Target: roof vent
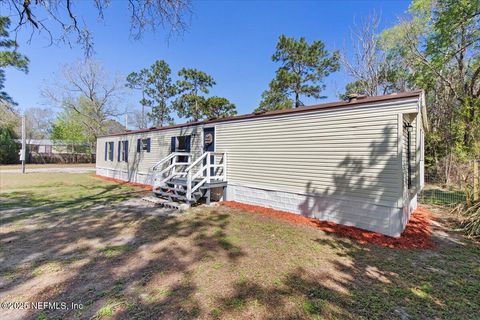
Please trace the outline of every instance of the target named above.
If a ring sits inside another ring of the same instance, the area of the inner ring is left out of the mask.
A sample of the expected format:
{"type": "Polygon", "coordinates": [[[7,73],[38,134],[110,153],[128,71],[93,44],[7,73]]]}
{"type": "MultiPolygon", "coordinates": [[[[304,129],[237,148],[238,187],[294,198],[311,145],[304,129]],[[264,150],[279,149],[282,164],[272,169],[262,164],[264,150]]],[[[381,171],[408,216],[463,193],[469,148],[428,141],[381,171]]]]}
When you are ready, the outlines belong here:
{"type": "Polygon", "coordinates": [[[362,95],[355,93],[351,93],[353,94],[348,94],[347,97],[349,103],[352,102],[356,102],[358,100],[362,99],[366,97],[366,95],[362,95]]]}

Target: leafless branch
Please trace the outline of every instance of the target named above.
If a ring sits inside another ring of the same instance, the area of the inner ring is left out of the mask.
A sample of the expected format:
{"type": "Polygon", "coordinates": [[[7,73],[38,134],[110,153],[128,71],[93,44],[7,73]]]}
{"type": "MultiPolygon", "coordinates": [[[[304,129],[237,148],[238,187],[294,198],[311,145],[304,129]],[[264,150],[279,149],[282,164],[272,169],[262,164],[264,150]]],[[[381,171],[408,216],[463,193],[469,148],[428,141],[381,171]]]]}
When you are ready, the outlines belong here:
{"type": "Polygon", "coordinates": [[[381,77],[386,64],[386,57],[384,52],[380,49],[378,35],[378,29],[380,21],[380,16],[374,12],[360,21],[358,25],[354,20],[354,25],[350,31],[350,41],[352,54],[348,54],[346,49],[341,55],[341,61],[347,73],[353,77],[362,86],[365,93],[372,96],[377,95],[383,90],[381,77]]]}
{"type": "MultiPolygon", "coordinates": [[[[16,24],[13,30],[18,33],[21,29],[31,28],[30,39],[37,33],[46,32],[50,40],[50,45],[56,42],[63,42],[70,46],[76,43],[81,45],[87,57],[91,56],[93,52],[93,35],[79,13],[75,11],[74,4],[81,0],[1,0],[2,9],[7,9],[9,15],[16,24]]],[[[126,9],[130,9],[130,34],[135,39],[140,39],[145,31],[149,28],[153,31],[160,27],[166,30],[169,37],[174,34],[182,34],[187,28],[188,17],[191,13],[191,0],[129,0],[126,9]]],[[[100,19],[104,19],[104,12],[110,4],[110,0],[90,0],[100,19]]]]}
{"type": "Polygon", "coordinates": [[[65,65],[61,71],[56,82],[44,88],[42,91],[43,96],[52,104],[65,109],[70,110],[80,115],[85,120],[85,124],[90,130],[93,136],[97,136],[105,133],[105,122],[111,120],[122,114],[119,107],[121,105],[124,89],[124,84],[118,77],[113,78],[108,75],[100,64],[94,61],[88,59],[83,60],[71,65],[65,65]]]}

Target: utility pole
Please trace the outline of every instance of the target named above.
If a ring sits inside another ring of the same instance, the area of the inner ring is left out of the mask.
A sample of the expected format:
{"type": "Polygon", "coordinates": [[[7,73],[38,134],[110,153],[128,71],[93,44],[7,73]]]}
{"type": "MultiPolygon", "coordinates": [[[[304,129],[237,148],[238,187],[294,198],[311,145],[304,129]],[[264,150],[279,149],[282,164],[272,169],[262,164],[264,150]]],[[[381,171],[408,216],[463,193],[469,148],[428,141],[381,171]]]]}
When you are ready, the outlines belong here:
{"type": "Polygon", "coordinates": [[[22,120],[22,148],[21,152],[20,159],[22,163],[22,173],[25,173],[25,169],[26,151],[26,127],[25,129],[26,124],[25,113],[23,113],[22,120]]]}
{"type": "Polygon", "coordinates": [[[144,111],[145,107],[143,103],[142,104],[142,120],[141,118],[142,124],[142,129],[146,128],[145,117],[145,111],[144,113],[145,109],[144,111]]]}
{"type": "Polygon", "coordinates": [[[126,112],[125,117],[125,131],[128,131],[128,115],[126,112]]]}

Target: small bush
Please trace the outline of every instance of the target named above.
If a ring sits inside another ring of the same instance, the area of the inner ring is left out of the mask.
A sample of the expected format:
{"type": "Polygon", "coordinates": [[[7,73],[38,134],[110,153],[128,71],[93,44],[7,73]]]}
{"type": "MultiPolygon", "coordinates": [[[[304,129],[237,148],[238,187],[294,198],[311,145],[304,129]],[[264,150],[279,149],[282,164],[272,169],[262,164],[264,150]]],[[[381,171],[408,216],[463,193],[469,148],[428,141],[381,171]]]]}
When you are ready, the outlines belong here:
{"type": "Polygon", "coordinates": [[[17,137],[13,129],[9,128],[4,128],[0,127],[0,164],[13,164],[18,163],[19,156],[18,151],[19,153],[19,145],[15,140],[17,137]]]}

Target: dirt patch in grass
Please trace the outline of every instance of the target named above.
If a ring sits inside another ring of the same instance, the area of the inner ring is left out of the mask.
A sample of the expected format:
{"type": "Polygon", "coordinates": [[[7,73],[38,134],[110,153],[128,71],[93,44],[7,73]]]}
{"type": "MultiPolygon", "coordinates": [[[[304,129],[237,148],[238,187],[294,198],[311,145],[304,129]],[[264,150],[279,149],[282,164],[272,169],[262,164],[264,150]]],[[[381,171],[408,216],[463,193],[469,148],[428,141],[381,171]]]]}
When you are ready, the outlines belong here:
{"type": "Polygon", "coordinates": [[[341,237],[345,237],[353,239],[362,244],[374,244],[383,247],[402,249],[433,249],[435,246],[431,238],[432,233],[431,226],[432,215],[426,208],[418,208],[412,215],[401,237],[397,238],[389,237],[379,233],[367,231],[356,227],[346,226],[327,221],[323,221],[288,212],[258,206],[229,201],[225,201],[221,203],[226,206],[281,219],[296,224],[306,225],[314,227],[328,233],[332,233],[341,237]]]}

